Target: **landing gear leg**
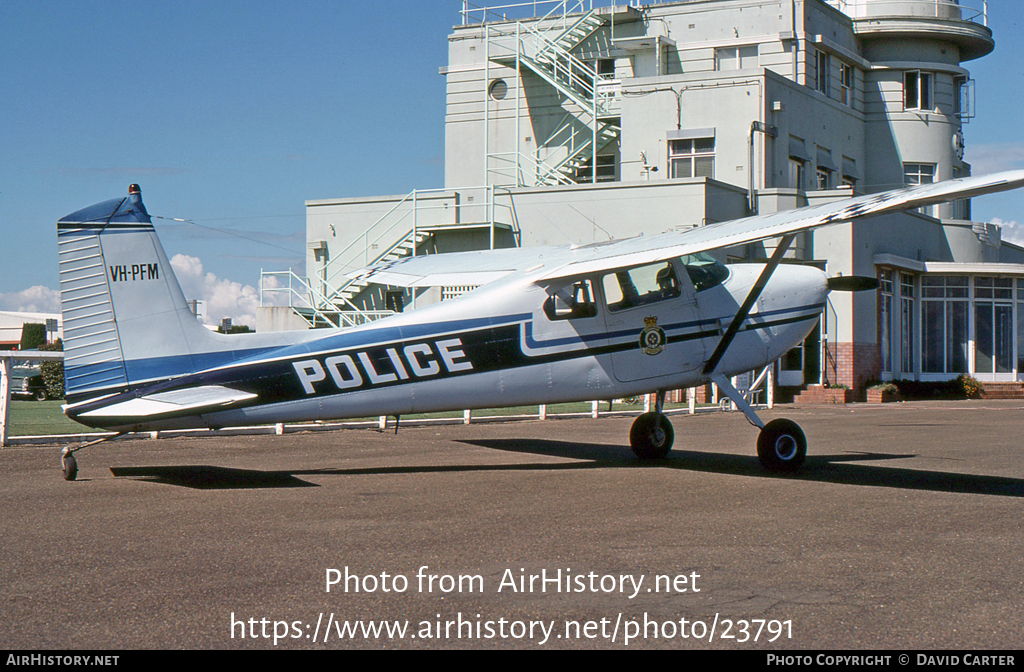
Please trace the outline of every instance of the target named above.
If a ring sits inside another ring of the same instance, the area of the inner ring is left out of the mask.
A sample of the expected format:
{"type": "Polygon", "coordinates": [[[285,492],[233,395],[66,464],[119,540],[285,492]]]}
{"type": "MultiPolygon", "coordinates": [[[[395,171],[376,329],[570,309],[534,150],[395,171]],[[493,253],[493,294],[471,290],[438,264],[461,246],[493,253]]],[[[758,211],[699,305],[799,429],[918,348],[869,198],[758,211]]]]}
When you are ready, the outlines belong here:
{"type": "Polygon", "coordinates": [[[656,406],[655,411],[643,414],[634,421],[630,431],[630,442],[632,450],[639,459],[643,460],[664,459],[671,450],[674,440],[674,430],[672,424],[663,414],[663,409],[665,398],[665,391],[658,391],[656,397],[656,406]]]}
{"type": "Polygon", "coordinates": [[[765,424],[738,391],[724,375],[718,374],[711,377],[712,381],[743,411],[749,422],[761,429],[757,442],[758,458],[767,470],[777,472],[796,472],[803,463],[806,456],[807,443],[805,435],[797,423],[786,419],[777,419],[765,424]]]}
{"type": "Polygon", "coordinates": [[[87,447],[101,443],[122,436],[125,432],[120,433],[89,442],[76,447],[67,446],[62,450],[61,463],[64,479],[68,481],[72,481],[76,480],[78,472],[78,466],[74,453],[87,447]]]}

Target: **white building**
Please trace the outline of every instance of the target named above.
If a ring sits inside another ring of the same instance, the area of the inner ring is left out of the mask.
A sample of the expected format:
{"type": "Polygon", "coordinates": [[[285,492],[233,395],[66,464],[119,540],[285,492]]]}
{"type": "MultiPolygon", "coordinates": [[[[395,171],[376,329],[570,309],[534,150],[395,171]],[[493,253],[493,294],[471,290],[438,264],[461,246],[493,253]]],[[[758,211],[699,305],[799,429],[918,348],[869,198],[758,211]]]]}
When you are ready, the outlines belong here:
{"type": "Polygon", "coordinates": [[[51,341],[63,337],[61,315],[53,313],[39,313],[0,311],[0,349],[6,350],[17,349],[21,342],[23,326],[27,323],[41,324],[55,326],[56,330],[47,335],[51,341]]]}
{"type": "MultiPolygon", "coordinates": [[[[449,36],[449,63],[441,69],[447,83],[445,188],[398,196],[307,201],[307,273],[314,303],[333,319],[342,311],[346,324],[372,318],[353,309],[377,311],[456,296],[468,288],[444,287],[416,296],[348,283],[347,272],[378,260],[406,255],[491,247],[584,243],[684,228],[917,183],[967,176],[962,127],[974,114],[974,84],[963,64],[994,51],[983,0],[691,0],[648,4],[589,1],[505,3],[495,11],[464,4],[460,23],[449,36]]],[[[823,380],[859,388],[872,379],[945,379],[967,372],[984,381],[1024,379],[1024,250],[1000,241],[998,226],[971,221],[969,201],[881,217],[853,226],[841,224],[803,236],[790,255],[793,262],[818,264],[832,275],[872,275],[882,280],[879,292],[833,295],[821,328],[780,363],[779,384],[792,387],[823,380]]],[[[773,247],[758,244],[721,252],[726,261],[765,259],[773,247]]]]}

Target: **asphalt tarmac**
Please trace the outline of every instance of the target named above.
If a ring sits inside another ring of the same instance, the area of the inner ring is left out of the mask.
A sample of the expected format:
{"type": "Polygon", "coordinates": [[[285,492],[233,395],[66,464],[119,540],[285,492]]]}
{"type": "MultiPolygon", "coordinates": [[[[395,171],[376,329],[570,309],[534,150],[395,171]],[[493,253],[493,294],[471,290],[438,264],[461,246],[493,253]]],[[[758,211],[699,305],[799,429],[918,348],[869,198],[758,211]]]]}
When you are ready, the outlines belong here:
{"type": "Polygon", "coordinates": [[[397,434],[367,429],[109,442],[79,452],[79,481],[62,480],[58,446],[22,446],[0,450],[0,647],[13,649],[458,648],[917,649],[1018,649],[1024,639],[1024,410],[1019,402],[973,401],[777,408],[763,418],[788,417],[802,424],[810,444],[806,468],[796,476],[768,475],[755,457],[756,432],[739,412],[673,416],[677,447],[664,462],[638,464],[628,448],[629,417],[402,427],[397,434]]]}

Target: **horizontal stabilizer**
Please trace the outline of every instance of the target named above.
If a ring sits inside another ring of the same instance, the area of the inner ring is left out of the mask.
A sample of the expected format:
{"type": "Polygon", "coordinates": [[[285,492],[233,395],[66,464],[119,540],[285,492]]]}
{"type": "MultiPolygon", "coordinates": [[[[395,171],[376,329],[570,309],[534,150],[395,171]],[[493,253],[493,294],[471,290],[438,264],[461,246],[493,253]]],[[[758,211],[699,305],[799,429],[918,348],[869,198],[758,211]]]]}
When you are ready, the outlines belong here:
{"type": "Polygon", "coordinates": [[[139,397],[83,413],[78,418],[99,418],[110,417],[142,419],[185,411],[195,412],[205,409],[220,409],[235,403],[255,399],[258,395],[219,386],[203,386],[176,390],[139,397]]]}

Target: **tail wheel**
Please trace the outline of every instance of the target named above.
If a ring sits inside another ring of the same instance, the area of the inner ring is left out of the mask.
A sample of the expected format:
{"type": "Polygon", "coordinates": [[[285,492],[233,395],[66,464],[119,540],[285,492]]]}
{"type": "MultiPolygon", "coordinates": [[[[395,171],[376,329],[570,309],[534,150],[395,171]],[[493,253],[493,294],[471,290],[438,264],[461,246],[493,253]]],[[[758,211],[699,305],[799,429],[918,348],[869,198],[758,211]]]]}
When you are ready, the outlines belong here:
{"type": "Polygon", "coordinates": [[[77,462],[71,450],[65,449],[62,455],[62,468],[64,475],[64,479],[68,481],[75,481],[78,473],[78,467],[77,462]]]}
{"type": "Polygon", "coordinates": [[[805,461],[807,444],[805,435],[799,426],[795,422],[785,419],[777,419],[768,423],[761,431],[758,437],[757,446],[758,456],[763,466],[770,471],[781,472],[796,472],[805,461]]]}
{"type": "Polygon", "coordinates": [[[674,440],[674,430],[672,424],[665,416],[650,412],[639,416],[633,424],[630,431],[630,444],[633,451],[638,458],[642,460],[664,459],[671,450],[674,440]]]}

